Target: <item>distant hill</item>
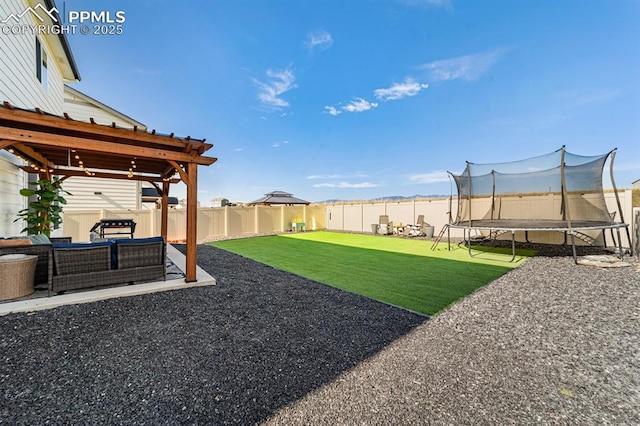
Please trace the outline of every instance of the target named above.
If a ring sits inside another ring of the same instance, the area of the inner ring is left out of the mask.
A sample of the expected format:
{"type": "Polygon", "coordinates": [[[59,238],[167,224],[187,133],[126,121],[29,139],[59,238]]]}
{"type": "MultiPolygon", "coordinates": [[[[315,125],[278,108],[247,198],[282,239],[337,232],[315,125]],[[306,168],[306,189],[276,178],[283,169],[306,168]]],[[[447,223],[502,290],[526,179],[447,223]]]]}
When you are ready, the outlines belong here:
{"type": "Polygon", "coordinates": [[[333,199],[314,202],[317,204],[334,204],[338,203],[359,202],[392,202],[418,200],[422,199],[439,198],[448,198],[450,195],[441,195],[433,194],[431,195],[424,195],[402,196],[388,196],[366,200],[347,200],[333,199]]]}

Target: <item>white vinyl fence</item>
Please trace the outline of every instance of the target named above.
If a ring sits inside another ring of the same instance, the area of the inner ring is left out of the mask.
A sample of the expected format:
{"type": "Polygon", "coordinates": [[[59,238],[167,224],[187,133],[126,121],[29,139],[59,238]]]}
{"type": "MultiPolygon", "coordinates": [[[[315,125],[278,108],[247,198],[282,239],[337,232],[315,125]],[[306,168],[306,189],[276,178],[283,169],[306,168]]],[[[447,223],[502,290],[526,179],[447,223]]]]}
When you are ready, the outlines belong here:
{"type": "MultiPolygon", "coordinates": [[[[371,224],[378,224],[380,215],[387,215],[394,224],[416,224],[419,215],[424,215],[424,220],[434,227],[435,236],[449,221],[449,210],[456,217],[457,203],[455,199],[450,203],[448,198],[431,199],[397,202],[360,202],[303,206],[265,206],[198,208],[198,243],[219,239],[269,234],[290,231],[292,222],[305,222],[307,230],[319,230],[323,229],[339,231],[372,233],[371,224]]],[[[87,210],[65,212],[61,235],[70,236],[76,241],[89,241],[89,229],[102,218],[132,218],[137,224],[135,236],[140,237],[160,235],[160,210],[87,210]]],[[[624,220],[630,224],[630,231],[637,250],[640,230],[640,209],[632,207],[631,190],[619,191],[624,220]]],[[[168,221],[168,240],[172,242],[184,241],[186,230],[186,210],[170,210],[168,221]]],[[[529,241],[558,244],[564,242],[564,234],[557,232],[529,232],[529,241]]],[[[614,194],[607,191],[605,197],[610,212],[616,212],[616,220],[620,218],[614,194]]],[[[590,234],[600,245],[604,242],[602,232],[594,231],[590,234]]],[[[535,208],[535,203],[546,201],[541,199],[523,203],[524,208],[535,208]]],[[[451,229],[451,237],[458,238],[463,237],[462,230],[451,229]]],[[[630,247],[626,232],[621,232],[623,246],[630,247]]],[[[516,233],[516,240],[525,241],[524,233],[516,233]]],[[[611,236],[607,230],[606,242],[611,245],[611,236]]]]}
{"type": "MultiPolygon", "coordinates": [[[[424,215],[424,220],[435,228],[436,236],[449,221],[449,210],[455,221],[457,209],[457,201],[455,197],[451,202],[446,198],[439,198],[410,201],[388,202],[360,202],[331,204],[326,206],[326,226],[328,230],[359,232],[372,232],[371,224],[378,224],[380,215],[389,215],[389,220],[396,224],[416,224],[419,215],[424,215]]],[[[503,196],[501,201],[520,205],[522,210],[521,217],[525,218],[538,204],[548,202],[545,196],[534,196],[523,199],[516,196],[511,199],[503,196]]],[[[533,242],[559,244],[564,242],[565,234],[558,232],[531,231],[527,234],[529,241],[533,242]]],[[[632,225],[633,218],[632,197],[632,190],[622,190],[618,192],[625,222],[632,225]]],[[[615,219],[620,220],[620,214],[614,192],[605,192],[605,198],[609,212],[616,212],[615,219]]],[[[604,244],[603,231],[587,231],[586,234],[595,239],[598,244],[604,244]]],[[[451,229],[451,236],[455,238],[463,238],[463,231],[459,229],[451,229]]],[[[630,247],[625,231],[621,230],[622,246],[630,247]]],[[[516,232],[516,241],[525,241],[525,232],[516,232]]],[[[612,244],[611,233],[607,230],[606,241],[608,245],[612,244]]],[[[510,234],[503,234],[501,238],[511,238],[510,234]]],[[[576,244],[588,244],[578,239],[576,244]]],[[[617,232],[615,236],[617,241],[617,232]]]]}
{"type": "MultiPolygon", "coordinates": [[[[198,208],[197,238],[199,243],[219,239],[286,232],[291,229],[291,222],[304,222],[307,230],[325,229],[324,216],[324,205],[311,205],[309,206],[258,206],[240,207],[198,208]]],[[[61,235],[72,237],[73,241],[89,241],[90,228],[102,219],[133,219],[136,223],[135,237],[147,237],[160,235],[161,223],[161,210],[102,210],[87,210],[69,211],[64,213],[61,235]]],[[[168,242],[183,242],[186,238],[186,209],[176,209],[168,211],[168,242]]]]}

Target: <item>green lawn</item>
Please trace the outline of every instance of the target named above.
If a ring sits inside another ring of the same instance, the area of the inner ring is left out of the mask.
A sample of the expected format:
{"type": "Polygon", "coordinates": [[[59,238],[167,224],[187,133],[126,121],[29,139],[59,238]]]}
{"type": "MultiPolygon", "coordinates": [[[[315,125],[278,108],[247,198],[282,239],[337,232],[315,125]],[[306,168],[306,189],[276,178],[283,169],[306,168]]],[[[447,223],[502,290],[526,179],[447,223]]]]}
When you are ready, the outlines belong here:
{"type": "Polygon", "coordinates": [[[453,245],[450,252],[445,241],[440,244],[435,252],[431,250],[432,241],[413,240],[366,235],[325,232],[304,233],[221,241],[210,244],[292,273],[394,305],[429,315],[434,315],[446,307],[522,263],[532,252],[519,251],[515,262],[507,263],[511,256],[510,251],[496,250],[477,252],[477,256],[471,258],[466,250],[453,245]]]}

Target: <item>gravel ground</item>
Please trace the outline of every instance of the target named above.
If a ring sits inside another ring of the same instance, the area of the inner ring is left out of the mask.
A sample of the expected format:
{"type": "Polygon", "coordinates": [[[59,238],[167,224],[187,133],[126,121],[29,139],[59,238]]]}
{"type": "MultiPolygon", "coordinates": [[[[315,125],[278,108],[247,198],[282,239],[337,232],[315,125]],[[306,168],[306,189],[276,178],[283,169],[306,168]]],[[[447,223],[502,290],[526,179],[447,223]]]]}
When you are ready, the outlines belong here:
{"type": "Polygon", "coordinates": [[[217,285],[65,307],[28,314],[11,314],[0,319],[0,424],[149,424],[251,424],[261,422],[280,409],[336,378],[428,319],[427,318],[274,269],[209,246],[199,246],[198,264],[216,277],[217,285]]]}
{"type": "MultiPolygon", "coordinates": [[[[371,358],[331,383],[280,411],[269,420],[269,424],[437,424],[473,425],[517,424],[640,425],[640,272],[636,263],[627,268],[605,269],[574,265],[572,257],[552,257],[548,251],[543,256],[535,257],[399,339],[371,358]]],[[[555,247],[552,252],[564,249],[555,247]]]]}
{"type": "Polygon", "coordinates": [[[0,317],[0,424],[256,424],[441,424],[640,424],[640,273],[637,265],[619,269],[601,269],[575,265],[569,256],[539,256],[488,285],[431,320],[277,270],[211,247],[199,246],[198,264],[218,279],[218,285],[59,308],[54,310],[0,317]]]}

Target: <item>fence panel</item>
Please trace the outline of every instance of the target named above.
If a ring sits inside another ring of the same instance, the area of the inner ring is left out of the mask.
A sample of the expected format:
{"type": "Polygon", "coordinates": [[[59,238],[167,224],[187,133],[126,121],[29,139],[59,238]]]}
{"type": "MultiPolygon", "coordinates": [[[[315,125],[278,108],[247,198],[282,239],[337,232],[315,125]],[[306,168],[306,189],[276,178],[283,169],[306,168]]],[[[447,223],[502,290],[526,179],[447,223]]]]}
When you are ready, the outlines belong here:
{"type": "Polygon", "coordinates": [[[259,234],[267,234],[275,232],[281,232],[283,228],[282,210],[280,207],[270,206],[256,206],[255,209],[257,216],[257,225],[250,231],[259,234]]]}
{"type": "MultiPolygon", "coordinates": [[[[449,220],[449,210],[455,220],[458,201],[442,198],[402,202],[359,203],[301,206],[263,206],[202,208],[198,209],[198,241],[203,242],[226,237],[234,237],[284,232],[291,229],[291,222],[305,222],[307,230],[327,229],[340,231],[371,232],[371,224],[377,224],[380,215],[387,214],[394,223],[416,223],[418,215],[424,215],[424,220],[435,228],[436,235],[449,220]]],[[[132,218],[137,224],[135,236],[140,237],[160,235],[160,210],[79,210],[64,212],[63,230],[55,235],[71,236],[74,241],[89,241],[89,229],[102,218],[132,218]]],[[[636,254],[640,237],[640,209],[631,207],[631,190],[619,192],[625,220],[631,225],[631,234],[636,254]]],[[[168,241],[184,241],[186,237],[186,209],[169,210],[168,221],[168,241]]],[[[533,242],[560,243],[565,239],[563,233],[543,232],[529,232],[529,240],[533,242]]],[[[618,208],[613,192],[606,192],[605,196],[609,210],[617,212],[618,208]]],[[[549,201],[544,199],[532,199],[530,203],[522,203],[524,209],[533,208],[539,203],[549,201]]],[[[462,231],[455,229],[450,232],[452,237],[462,237],[462,231]]],[[[623,245],[630,246],[625,232],[622,232],[623,245]]],[[[518,241],[524,241],[524,233],[516,233],[518,241]]],[[[602,232],[597,232],[593,236],[602,242],[602,232]]],[[[490,200],[486,206],[478,207],[490,209],[490,200]]],[[[507,203],[513,201],[505,198],[501,201],[507,203]]],[[[617,221],[621,217],[616,213],[617,221]]],[[[609,235],[606,243],[610,243],[609,235]]]]}

